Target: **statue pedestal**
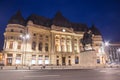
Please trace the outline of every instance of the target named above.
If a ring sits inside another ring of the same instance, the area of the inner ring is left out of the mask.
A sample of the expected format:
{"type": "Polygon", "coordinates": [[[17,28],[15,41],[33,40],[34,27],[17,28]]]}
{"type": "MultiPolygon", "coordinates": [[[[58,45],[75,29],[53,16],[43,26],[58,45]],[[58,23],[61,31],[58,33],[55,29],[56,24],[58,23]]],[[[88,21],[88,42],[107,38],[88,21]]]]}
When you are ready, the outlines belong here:
{"type": "Polygon", "coordinates": [[[95,67],[97,63],[97,56],[95,51],[83,51],[85,52],[81,52],[80,55],[80,65],[86,67],[95,67]]]}

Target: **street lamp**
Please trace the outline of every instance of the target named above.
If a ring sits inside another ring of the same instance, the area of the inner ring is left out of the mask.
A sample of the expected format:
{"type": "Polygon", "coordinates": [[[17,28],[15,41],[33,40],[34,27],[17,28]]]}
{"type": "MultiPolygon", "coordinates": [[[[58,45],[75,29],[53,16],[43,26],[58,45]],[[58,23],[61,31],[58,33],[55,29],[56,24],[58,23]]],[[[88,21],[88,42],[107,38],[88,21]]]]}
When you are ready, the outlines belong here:
{"type": "Polygon", "coordinates": [[[24,46],[23,48],[22,61],[22,66],[25,65],[26,65],[26,53],[27,45],[27,41],[30,37],[30,35],[28,34],[23,34],[19,36],[22,38],[24,46]]]}
{"type": "Polygon", "coordinates": [[[105,46],[109,47],[108,46],[110,45],[109,41],[105,41],[105,46]]]}

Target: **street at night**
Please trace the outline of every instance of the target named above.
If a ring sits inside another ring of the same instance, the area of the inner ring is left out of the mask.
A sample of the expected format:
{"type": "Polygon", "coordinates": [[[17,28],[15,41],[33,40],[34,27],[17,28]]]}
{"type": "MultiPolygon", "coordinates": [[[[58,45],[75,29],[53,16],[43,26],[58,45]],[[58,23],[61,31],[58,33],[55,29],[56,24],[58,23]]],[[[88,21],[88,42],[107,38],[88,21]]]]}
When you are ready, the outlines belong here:
{"type": "Polygon", "coordinates": [[[0,0],[0,58],[0,80],[120,80],[120,0],[0,0]]]}
{"type": "Polygon", "coordinates": [[[120,71],[119,69],[111,68],[105,68],[101,69],[78,69],[66,70],[68,69],[64,70],[59,70],[61,69],[57,70],[0,70],[0,80],[120,80],[120,71]]]}

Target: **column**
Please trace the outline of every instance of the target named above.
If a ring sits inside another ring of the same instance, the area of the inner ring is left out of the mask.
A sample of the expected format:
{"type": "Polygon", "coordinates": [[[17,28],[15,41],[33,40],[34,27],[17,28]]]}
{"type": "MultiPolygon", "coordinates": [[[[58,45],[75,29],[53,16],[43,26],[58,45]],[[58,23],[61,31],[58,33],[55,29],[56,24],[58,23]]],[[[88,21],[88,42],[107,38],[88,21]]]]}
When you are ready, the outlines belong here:
{"type": "Polygon", "coordinates": [[[16,65],[16,53],[12,53],[12,65],[16,65]]]}
{"type": "Polygon", "coordinates": [[[72,53],[74,53],[74,37],[73,35],[71,40],[73,41],[71,41],[72,47],[72,53]]]}
{"type": "Polygon", "coordinates": [[[51,57],[50,55],[51,59],[50,57],[51,61],[50,59],[50,64],[55,64],[56,60],[55,59],[55,55],[54,57],[55,53],[54,54],[55,50],[55,34],[53,33],[51,33],[51,57]]]}
{"type": "Polygon", "coordinates": [[[65,37],[65,52],[67,52],[67,45],[66,34],[65,37]]]}

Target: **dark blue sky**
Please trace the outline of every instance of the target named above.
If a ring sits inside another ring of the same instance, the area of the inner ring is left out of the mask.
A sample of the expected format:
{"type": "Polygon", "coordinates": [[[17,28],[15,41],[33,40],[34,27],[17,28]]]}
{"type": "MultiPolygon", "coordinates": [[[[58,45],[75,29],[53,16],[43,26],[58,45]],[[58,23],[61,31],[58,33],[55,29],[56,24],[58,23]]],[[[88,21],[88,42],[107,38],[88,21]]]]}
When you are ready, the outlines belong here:
{"type": "Polygon", "coordinates": [[[24,17],[25,18],[29,16],[29,15],[33,13],[43,16],[51,18],[54,16],[57,11],[61,11],[64,16],[68,19],[73,22],[84,23],[88,25],[90,27],[93,22],[96,26],[101,32],[103,36],[104,40],[117,41],[119,41],[120,43],[120,0],[0,0],[0,50],[3,44],[3,33],[6,27],[7,23],[11,16],[17,12],[19,10],[21,10],[22,14],[24,17]]]}

